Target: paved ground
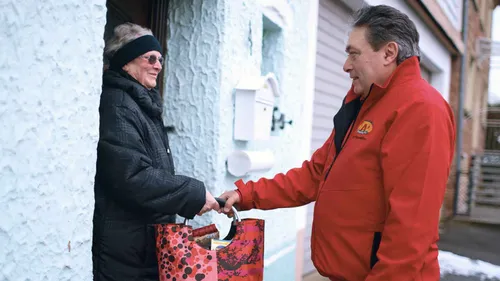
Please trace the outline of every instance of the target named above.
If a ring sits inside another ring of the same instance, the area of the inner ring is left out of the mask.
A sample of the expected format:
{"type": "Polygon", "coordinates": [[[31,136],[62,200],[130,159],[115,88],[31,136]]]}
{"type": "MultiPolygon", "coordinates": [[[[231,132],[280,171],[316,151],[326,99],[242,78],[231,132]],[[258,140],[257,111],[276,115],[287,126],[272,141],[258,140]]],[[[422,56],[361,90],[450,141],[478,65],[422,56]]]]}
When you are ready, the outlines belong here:
{"type": "MultiPolygon", "coordinates": [[[[491,263],[491,264],[500,265],[500,226],[496,226],[480,224],[476,224],[464,221],[454,220],[445,224],[444,231],[441,235],[441,239],[439,243],[440,250],[452,252],[458,255],[491,263]]],[[[489,279],[476,276],[445,275],[441,277],[441,281],[500,281],[500,279],[489,279]]],[[[326,281],[328,280],[315,273],[304,278],[303,281],[326,281]]]]}
{"type": "MultiPolygon", "coordinates": [[[[440,281],[500,281],[500,279],[481,279],[480,275],[479,277],[463,276],[451,275],[448,275],[441,277],[440,281]]],[[[304,278],[303,281],[328,281],[330,280],[326,279],[318,274],[319,273],[314,273],[304,278]]]]}
{"type": "MultiPolygon", "coordinates": [[[[500,265],[500,226],[496,225],[491,225],[471,223],[466,221],[453,220],[445,224],[444,231],[441,235],[439,246],[440,250],[452,252],[458,255],[491,263],[491,264],[500,265]]],[[[441,278],[442,281],[500,281],[500,279],[493,279],[481,278],[481,276],[466,276],[448,275],[441,278]]]]}
{"type": "Polygon", "coordinates": [[[453,220],[445,224],[444,231],[441,235],[439,246],[440,250],[449,251],[459,255],[468,257],[472,259],[479,259],[493,264],[500,265],[500,226],[494,225],[477,224],[464,221],[453,220]]]}

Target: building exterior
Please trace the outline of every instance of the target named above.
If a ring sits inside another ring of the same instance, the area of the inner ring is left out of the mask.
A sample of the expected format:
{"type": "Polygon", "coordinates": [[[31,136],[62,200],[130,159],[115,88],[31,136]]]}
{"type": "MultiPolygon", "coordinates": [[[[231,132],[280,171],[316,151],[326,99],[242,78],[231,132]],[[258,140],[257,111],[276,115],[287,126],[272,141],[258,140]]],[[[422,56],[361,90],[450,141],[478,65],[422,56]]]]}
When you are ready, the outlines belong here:
{"type": "Polygon", "coordinates": [[[479,159],[483,153],[485,141],[489,76],[489,57],[484,49],[479,46],[480,39],[491,39],[492,17],[493,10],[500,2],[491,0],[443,1],[424,0],[411,3],[429,24],[438,28],[442,31],[435,33],[447,44],[452,56],[452,69],[449,98],[450,103],[455,113],[457,125],[460,129],[457,133],[457,151],[451,173],[442,211],[442,220],[450,219],[455,215],[466,215],[473,219],[481,216],[481,214],[473,211],[475,205],[473,192],[474,186],[474,159],[479,159]],[[460,169],[456,168],[459,161],[460,169]],[[461,159],[456,159],[459,154],[461,159]]]}
{"type": "MultiPolygon", "coordinates": [[[[350,86],[348,75],[342,71],[351,12],[366,4],[385,4],[393,6],[408,14],[420,31],[422,55],[421,62],[422,75],[458,110],[461,57],[465,52],[468,62],[478,59],[473,51],[474,39],[470,39],[466,48],[461,35],[463,6],[460,1],[307,0],[144,0],[111,0],[48,2],[7,0],[0,11],[5,23],[0,26],[1,52],[0,76],[2,87],[0,98],[1,133],[0,138],[0,203],[5,211],[0,212],[0,276],[4,279],[91,280],[91,253],[94,169],[98,134],[98,110],[102,71],[104,42],[116,24],[131,21],[151,28],[163,44],[167,59],[160,86],[165,102],[164,124],[173,128],[170,138],[177,173],[195,177],[205,182],[210,192],[215,195],[234,188],[233,182],[240,178],[247,180],[268,177],[300,165],[326,140],[333,126],[332,120],[350,86]],[[270,134],[269,138],[240,139],[235,132],[238,125],[235,101],[242,90],[248,92],[259,88],[266,77],[272,77],[273,98],[260,102],[256,108],[273,111],[275,118],[284,113],[283,128],[277,122],[272,132],[270,118],[258,119],[252,124],[260,134],[270,134]],[[245,177],[229,173],[229,156],[242,151],[252,153],[266,152],[265,170],[251,170],[245,177]]],[[[312,205],[291,209],[243,212],[241,217],[258,217],[266,220],[265,261],[265,280],[302,280],[302,276],[314,270],[310,258],[310,237],[313,209],[312,205]]],[[[464,119],[463,150],[469,155],[482,150],[483,118],[487,71],[480,63],[471,63],[466,73],[468,86],[463,107],[470,117],[464,119]]],[[[491,11],[498,1],[489,0],[477,1],[469,0],[469,38],[490,37],[491,11]]],[[[211,213],[193,220],[193,225],[205,225],[215,221],[223,234],[228,231],[230,221],[224,216],[211,213]]],[[[454,174],[450,178],[449,190],[443,214],[448,215],[453,208],[454,174]]],[[[468,166],[467,158],[460,163],[468,166]]]]}
{"type": "Polygon", "coordinates": [[[470,208],[469,217],[471,220],[493,224],[500,224],[500,106],[490,104],[488,108],[485,132],[484,136],[485,140],[484,152],[473,158],[471,173],[475,177],[469,177],[472,181],[468,184],[472,188],[471,192],[474,196],[472,202],[468,207],[470,208]]]}
{"type": "MultiPolygon", "coordinates": [[[[309,139],[304,137],[310,135],[311,128],[314,56],[312,22],[315,18],[313,1],[218,1],[193,1],[177,0],[170,1],[169,14],[170,20],[168,46],[166,109],[166,124],[175,126],[176,132],[170,137],[178,165],[177,172],[204,179],[214,194],[219,194],[226,190],[234,188],[233,182],[239,179],[226,172],[226,158],[237,150],[258,151],[272,150],[276,159],[272,169],[266,172],[252,173],[243,180],[266,178],[300,165],[309,155],[309,139]],[[244,141],[234,139],[234,108],[235,90],[247,79],[273,72],[277,79],[281,93],[274,104],[287,120],[293,120],[293,124],[273,132],[270,140],[244,141]]],[[[244,217],[251,216],[265,219],[266,226],[265,255],[265,280],[292,280],[296,277],[294,268],[296,247],[297,217],[305,217],[301,209],[284,209],[266,212],[254,211],[242,213],[244,217]]],[[[215,220],[221,228],[222,233],[226,232],[228,219],[219,215],[211,215],[197,220],[203,225],[215,220]]]]}
{"type": "MultiPolygon", "coordinates": [[[[317,9],[314,1],[194,0],[146,1],[116,1],[111,0],[47,2],[31,1],[18,2],[7,0],[2,5],[1,16],[5,22],[0,26],[2,43],[0,77],[3,83],[0,99],[1,130],[0,185],[0,222],[0,275],[2,280],[91,280],[91,256],[93,189],[98,131],[98,110],[102,71],[104,41],[114,26],[127,20],[150,27],[162,41],[167,52],[167,61],[161,85],[165,102],[165,124],[175,129],[170,136],[177,172],[197,178],[205,182],[210,192],[215,195],[234,188],[233,182],[238,179],[227,172],[226,161],[230,154],[238,150],[271,151],[275,159],[267,172],[253,172],[243,180],[273,175],[299,165],[309,156],[311,129],[315,51],[314,32],[317,9]],[[235,89],[272,72],[276,78],[280,95],[268,104],[293,123],[270,132],[271,119],[256,124],[272,135],[268,140],[235,141],[233,132],[235,89]]],[[[293,280],[295,276],[296,217],[306,218],[303,209],[286,209],[267,212],[244,212],[241,217],[258,217],[266,220],[265,263],[265,280],[293,280]]],[[[217,222],[222,233],[227,232],[231,221],[224,216],[212,213],[194,220],[194,226],[217,222]]]]}
{"type": "Polygon", "coordinates": [[[458,193],[455,197],[455,215],[465,215],[470,219],[474,221],[500,224],[500,198],[497,194],[498,182],[491,181],[497,177],[489,172],[495,172],[496,168],[487,166],[491,163],[481,163],[488,160],[486,148],[488,140],[486,136],[492,125],[489,121],[491,115],[488,111],[488,97],[490,62],[488,51],[491,47],[492,19],[492,12],[500,3],[500,1],[470,1],[469,6],[468,21],[470,22],[468,34],[467,68],[464,103],[463,151],[461,168],[463,172],[460,176],[459,184],[454,183],[458,188],[458,193]],[[464,190],[468,191],[468,195],[464,197],[464,190]]]}

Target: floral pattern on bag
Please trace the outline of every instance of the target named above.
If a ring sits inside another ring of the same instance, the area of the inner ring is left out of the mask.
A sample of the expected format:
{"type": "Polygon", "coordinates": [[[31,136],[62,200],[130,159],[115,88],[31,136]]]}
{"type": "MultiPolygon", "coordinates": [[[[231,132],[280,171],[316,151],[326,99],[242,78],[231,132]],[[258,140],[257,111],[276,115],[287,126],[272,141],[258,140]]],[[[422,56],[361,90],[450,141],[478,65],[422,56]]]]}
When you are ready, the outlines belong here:
{"type": "Polygon", "coordinates": [[[160,281],[250,281],[263,281],[264,226],[264,220],[246,219],[236,224],[236,232],[230,244],[223,248],[216,251],[207,250],[198,245],[193,238],[191,226],[176,224],[160,224],[156,226],[157,238],[156,236],[157,256],[159,264],[160,281]]]}

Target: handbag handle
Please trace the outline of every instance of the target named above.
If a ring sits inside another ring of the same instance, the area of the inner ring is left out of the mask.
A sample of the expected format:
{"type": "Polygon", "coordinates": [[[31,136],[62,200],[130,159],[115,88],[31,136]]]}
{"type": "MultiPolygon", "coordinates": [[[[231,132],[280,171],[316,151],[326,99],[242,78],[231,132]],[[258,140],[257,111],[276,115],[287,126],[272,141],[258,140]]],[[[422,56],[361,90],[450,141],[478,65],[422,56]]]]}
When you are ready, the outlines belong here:
{"type": "MultiPolygon", "coordinates": [[[[232,205],[232,210],[234,215],[233,216],[233,222],[241,222],[241,218],[239,216],[237,209],[233,206],[232,205]]],[[[222,198],[216,197],[215,199],[219,205],[220,208],[224,208],[226,203],[226,200],[222,198]]],[[[188,220],[186,217],[184,220],[184,225],[187,225],[188,220]]]]}
{"type": "MultiPolygon", "coordinates": [[[[237,209],[233,206],[232,205],[232,210],[234,215],[233,218],[234,221],[241,222],[241,220],[238,213],[237,209]]],[[[219,204],[220,208],[224,208],[227,200],[217,197],[215,199],[219,204]]]]}

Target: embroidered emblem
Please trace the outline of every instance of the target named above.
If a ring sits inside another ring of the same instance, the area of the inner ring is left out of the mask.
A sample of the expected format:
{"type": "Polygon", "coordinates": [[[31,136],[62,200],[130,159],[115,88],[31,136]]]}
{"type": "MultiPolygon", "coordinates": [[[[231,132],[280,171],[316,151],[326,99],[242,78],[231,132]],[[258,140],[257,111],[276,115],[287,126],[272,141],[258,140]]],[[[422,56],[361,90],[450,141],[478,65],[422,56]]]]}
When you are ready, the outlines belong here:
{"type": "Polygon", "coordinates": [[[364,135],[366,135],[372,131],[373,127],[373,123],[370,121],[364,120],[358,128],[357,131],[357,133],[364,135]]]}

